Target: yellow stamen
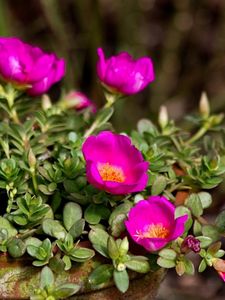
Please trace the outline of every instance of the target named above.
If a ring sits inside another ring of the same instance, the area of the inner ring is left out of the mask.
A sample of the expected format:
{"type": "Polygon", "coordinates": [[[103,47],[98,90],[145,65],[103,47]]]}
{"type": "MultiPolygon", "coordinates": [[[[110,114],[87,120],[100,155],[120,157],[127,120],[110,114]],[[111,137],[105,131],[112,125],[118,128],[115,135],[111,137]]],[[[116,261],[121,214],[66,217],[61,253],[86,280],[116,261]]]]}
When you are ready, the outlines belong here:
{"type": "Polygon", "coordinates": [[[160,224],[152,224],[147,227],[147,230],[143,231],[145,232],[141,232],[140,229],[135,236],[139,239],[148,238],[166,238],[169,234],[169,230],[163,226],[163,225],[159,223],[160,224]]]}
{"type": "Polygon", "coordinates": [[[103,181],[109,181],[121,183],[125,181],[125,176],[123,171],[122,168],[115,166],[112,165],[108,163],[99,163],[97,168],[98,168],[99,173],[103,181]]]}

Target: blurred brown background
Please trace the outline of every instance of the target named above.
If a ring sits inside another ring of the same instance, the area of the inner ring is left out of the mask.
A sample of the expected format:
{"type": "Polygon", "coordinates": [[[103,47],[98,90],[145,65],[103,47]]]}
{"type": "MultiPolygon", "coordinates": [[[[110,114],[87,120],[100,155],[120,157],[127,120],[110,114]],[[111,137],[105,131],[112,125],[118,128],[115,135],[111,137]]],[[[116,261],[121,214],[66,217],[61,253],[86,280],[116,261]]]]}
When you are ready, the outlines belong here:
{"type": "Polygon", "coordinates": [[[36,44],[50,51],[54,51],[59,55],[65,57],[67,61],[67,74],[64,81],[67,88],[76,87],[84,91],[100,105],[104,102],[103,96],[97,82],[95,67],[97,58],[95,49],[101,45],[109,56],[123,50],[129,51],[135,57],[147,55],[153,58],[156,72],[156,80],[143,92],[129,99],[129,103],[124,111],[125,102],[121,102],[118,106],[116,118],[116,126],[121,129],[131,128],[140,117],[148,117],[155,118],[161,103],[167,104],[171,116],[179,120],[185,113],[196,109],[201,91],[207,91],[214,111],[223,111],[225,106],[225,0],[97,0],[1,0],[0,15],[0,35],[16,35],[29,42],[36,44]]]}
{"type": "MultiPolygon", "coordinates": [[[[200,93],[204,90],[208,93],[213,111],[223,112],[225,107],[225,0],[29,0],[0,0],[0,34],[4,36],[17,36],[28,42],[38,45],[46,50],[55,52],[67,60],[67,74],[63,83],[67,89],[77,88],[84,92],[100,106],[104,103],[104,98],[97,80],[95,69],[97,57],[96,48],[101,46],[109,56],[124,50],[137,57],[147,55],[153,58],[156,74],[156,80],[141,93],[118,103],[114,123],[117,128],[123,130],[133,128],[137,120],[142,117],[157,118],[158,109],[162,103],[167,105],[170,116],[178,121],[186,114],[197,110],[200,93]]],[[[225,286],[215,272],[211,269],[202,276],[177,278],[172,271],[161,287],[158,299],[163,300],[194,299],[199,300],[204,299],[225,300],[225,286]]],[[[53,88],[53,95],[58,95],[59,86],[53,88]]]]}

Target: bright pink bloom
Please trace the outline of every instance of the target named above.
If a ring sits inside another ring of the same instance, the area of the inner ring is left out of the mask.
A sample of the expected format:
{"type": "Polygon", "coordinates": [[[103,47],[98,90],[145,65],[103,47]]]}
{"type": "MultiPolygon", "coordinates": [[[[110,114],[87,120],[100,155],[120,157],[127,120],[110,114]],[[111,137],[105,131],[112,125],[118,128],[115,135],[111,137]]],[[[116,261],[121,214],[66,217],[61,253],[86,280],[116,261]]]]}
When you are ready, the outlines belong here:
{"type": "Polygon", "coordinates": [[[104,131],[96,136],[91,136],[87,138],[82,147],[83,154],[86,161],[86,166],[87,178],[90,183],[97,188],[113,194],[126,194],[141,191],[146,187],[148,179],[147,171],[149,163],[145,162],[140,151],[132,145],[129,137],[119,134],[115,134],[109,131],[104,131]]]}
{"type": "Polygon", "coordinates": [[[41,49],[22,42],[19,38],[4,37],[0,37],[0,76],[5,80],[13,83],[26,89],[28,94],[36,96],[45,93],[52,85],[60,80],[64,76],[65,72],[65,61],[62,59],[58,59],[55,54],[44,53],[41,49]]]}
{"type": "Polygon", "coordinates": [[[185,229],[184,225],[188,217],[187,215],[181,216],[175,219],[175,206],[168,200],[164,197],[156,196],[151,196],[146,200],[142,200],[137,203],[129,212],[128,219],[125,223],[126,228],[134,241],[142,246],[149,251],[152,252],[156,251],[166,246],[170,242],[174,240],[183,234],[185,229]]]}
{"type": "Polygon", "coordinates": [[[224,282],[225,282],[225,272],[218,272],[218,273],[224,282]]]}
{"type": "Polygon", "coordinates": [[[127,95],[135,94],[144,89],[150,82],[154,80],[154,73],[152,61],[150,58],[146,57],[139,58],[138,60],[134,60],[127,52],[122,52],[116,56],[113,56],[107,59],[105,58],[103,50],[100,47],[97,51],[99,58],[97,65],[97,74],[100,80],[111,92],[115,92],[127,95]]]}
{"type": "Polygon", "coordinates": [[[96,105],[84,94],[78,91],[71,91],[64,97],[63,101],[67,103],[69,107],[73,107],[74,108],[78,111],[88,108],[90,108],[91,112],[95,113],[96,111],[96,105]]]}

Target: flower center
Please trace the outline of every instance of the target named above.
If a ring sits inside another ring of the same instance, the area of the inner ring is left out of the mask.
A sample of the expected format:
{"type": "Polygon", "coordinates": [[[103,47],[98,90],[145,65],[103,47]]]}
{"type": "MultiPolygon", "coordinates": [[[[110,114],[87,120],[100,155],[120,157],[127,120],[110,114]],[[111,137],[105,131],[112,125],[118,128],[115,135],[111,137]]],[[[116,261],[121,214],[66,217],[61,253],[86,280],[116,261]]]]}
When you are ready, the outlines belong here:
{"type": "Polygon", "coordinates": [[[137,232],[136,237],[137,235],[138,239],[149,238],[164,238],[168,237],[169,233],[169,230],[163,226],[163,225],[159,223],[160,224],[152,224],[147,227],[147,230],[143,231],[144,232],[138,231],[137,232]]]}
{"type": "Polygon", "coordinates": [[[123,171],[122,168],[115,166],[112,165],[108,163],[99,163],[97,168],[103,181],[109,181],[121,183],[125,181],[125,176],[123,171]]]}

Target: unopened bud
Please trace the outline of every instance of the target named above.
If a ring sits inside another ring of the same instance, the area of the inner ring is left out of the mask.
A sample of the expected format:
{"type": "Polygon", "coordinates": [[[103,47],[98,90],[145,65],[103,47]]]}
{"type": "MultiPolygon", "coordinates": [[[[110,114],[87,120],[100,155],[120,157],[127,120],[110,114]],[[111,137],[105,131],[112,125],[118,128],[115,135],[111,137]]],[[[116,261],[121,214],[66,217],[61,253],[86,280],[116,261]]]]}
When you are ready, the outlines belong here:
{"type": "Polygon", "coordinates": [[[126,236],[121,242],[119,249],[120,255],[122,256],[126,254],[127,254],[127,253],[129,249],[129,244],[128,239],[126,236]]]}
{"type": "Polygon", "coordinates": [[[181,251],[182,253],[186,253],[190,250],[196,253],[200,252],[201,249],[200,245],[200,241],[193,236],[192,235],[188,235],[184,240],[181,245],[181,251]]]}
{"type": "Polygon", "coordinates": [[[29,165],[31,168],[35,168],[36,164],[36,158],[31,148],[30,149],[28,155],[28,161],[29,165]]]}
{"type": "Polygon", "coordinates": [[[120,271],[124,271],[126,267],[125,264],[121,263],[120,262],[117,266],[117,270],[120,271]]]}
{"type": "Polygon", "coordinates": [[[207,118],[210,114],[210,107],[208,99],[206,92],[202,92],[200,99],[199,108],[200,113],[202,117],[207,118]]]}
{"type": "Polygon", "coordinates": [[[169,118],[168,117],[168,112],[166,106],[161,106],[160,108],[158,120],[159,124],[162,127],[160,128],[165,128],[167,126],[169,118]]]}
{"type": "Polygon", "coordinates": [[[45,109],[45,111],[52,107],[52,104],[49,96],[45,94],[42,96],[42,107],[44,111],[45,109]]]}

